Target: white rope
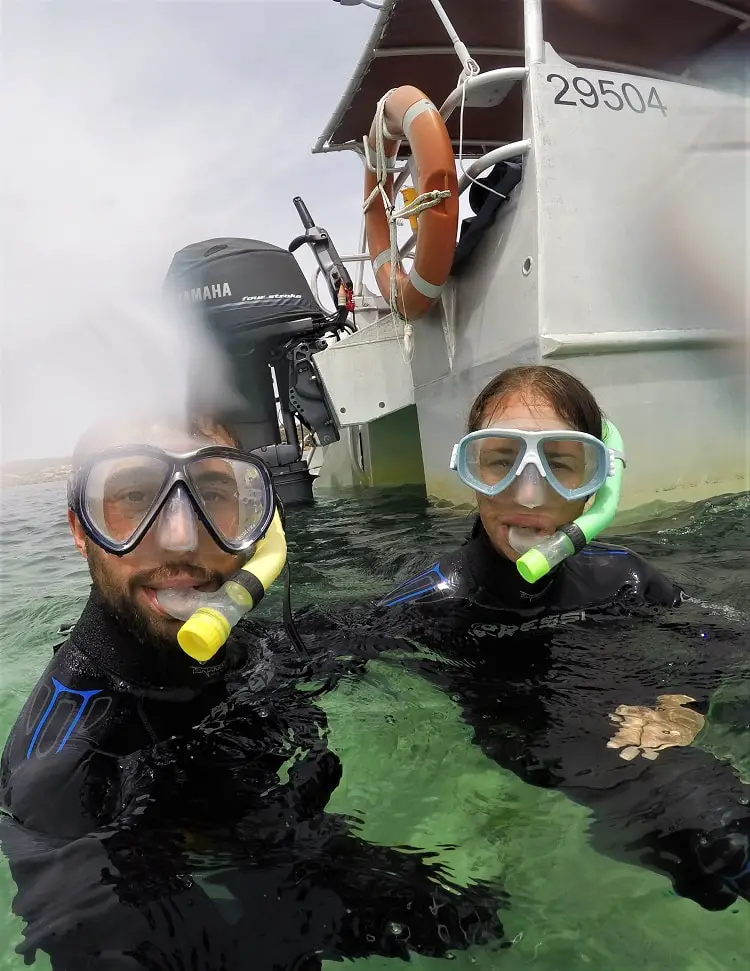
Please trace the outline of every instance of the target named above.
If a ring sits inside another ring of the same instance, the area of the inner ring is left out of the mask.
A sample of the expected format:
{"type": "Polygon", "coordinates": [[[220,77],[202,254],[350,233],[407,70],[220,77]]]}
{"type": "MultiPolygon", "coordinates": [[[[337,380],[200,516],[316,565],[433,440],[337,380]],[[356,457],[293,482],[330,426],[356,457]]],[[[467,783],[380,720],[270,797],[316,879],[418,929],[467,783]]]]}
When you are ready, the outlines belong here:
{"type": "Polygon", "coordinates": [[[397,306],[397,279],[396,266],[400,265],[399,248],[397,234],[397,220],[421,213],[423,211],[436,205],[443,199],[451,196],[450,190],[432,190],[417,197],[409,204],[398,210],[392,208],[389,214],[390,238],[390,259],[391,263],[390,286],[390,304],[392,317],[396,328],[396,317],[400,317],[404,322],[404,341],[402,349],[406,356],[406,360],[411,363],[414,351],[413,336],[413,324],[407,319],[406,315],[399,312],[397,306]]]}
{"type": "Polygon", "coordinates": [[[385,126],[385,105],[394,88],[390,90],[378,102],[375,117],[375,157],[374,166],[370,156],[370,148],[367,138],[364,139],[366,164],[376,177],[376,185],[363,204],[363,211],[367,212],[374,199],[380,194],[389,226],[390,252],[390,286],[389,303],[397,339],[407,362],[411,363],[413,356],[413,326],[397,307],[397,270],[401,265],[397,235],[398,229],[398,220],[418,215],[425,210],[433,207],[452,194],[449,190],[433,190],[421,194],[400,209],[396,209],[384,187],[385,182],[395,169],[393,165],[389,166],[385,150],[385,139],[394,140],[385,126]],[[398,333],[397,317],[404,321],[404,341],[402,346],[398,333]]]}

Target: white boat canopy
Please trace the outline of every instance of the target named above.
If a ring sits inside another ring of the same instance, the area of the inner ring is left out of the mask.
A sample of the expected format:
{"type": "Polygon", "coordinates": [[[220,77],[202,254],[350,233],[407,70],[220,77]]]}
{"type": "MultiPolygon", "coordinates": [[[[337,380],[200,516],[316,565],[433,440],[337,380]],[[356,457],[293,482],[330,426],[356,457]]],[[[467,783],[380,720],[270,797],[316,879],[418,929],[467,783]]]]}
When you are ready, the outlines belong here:
{"type": "MultiPolygon", "coordinates": [[[[693,70],[712,50],[738,42],[743,46],[750,38],[750,0],[543,0],[543,36],[559,56],[578,66],[686,82],[693,79],[693,70]]],[[[315,153],[348,149],[361,150],[362,138],[369,129],[378,100],[388,89],[404,84],[416,85],[440,106],[455,88],[462,64],[431,0],[385,0],[358,66],[336,110],[314,148],[315,153]]],[[[524,65],[524,0],[443,0],[442,5],[458,36],[484,72],[524,65]]],[[[465,155],[481,155],[493,147],[518,140],[522,127],[522,94],[518,83],[494,107],[466,114],[464,134],[465,155]]],[[[458,141],[458,112],[447,123],[455,145],[458,141]]],[[[402,145],[402,153],[408,153],[408,145],[402,145]]]]}

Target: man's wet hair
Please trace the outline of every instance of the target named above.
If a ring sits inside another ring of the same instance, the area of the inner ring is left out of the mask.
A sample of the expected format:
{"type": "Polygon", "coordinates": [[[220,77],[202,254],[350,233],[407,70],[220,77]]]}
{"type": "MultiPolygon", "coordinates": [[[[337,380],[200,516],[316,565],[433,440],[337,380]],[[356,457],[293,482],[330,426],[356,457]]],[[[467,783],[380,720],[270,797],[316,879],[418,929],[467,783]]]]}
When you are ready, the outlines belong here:
{"type": "Polygon", "coordinates": [[[122,443],[123,432],[132,429],[133,433],[133,444],[138,442],[138,433],[147,428],[159,428],[183,431],[197,440],[203,437],[213,439],[219,443],[239,448],[240,444],[235,434],[229,425],[210,415],[204,414],[196,414],[183,417],[168,414],[141,416],[129,420],[105,421],[94,423],[81,435],[74,448],[72,458],[72,464],[74,468],[80,465],[87,457],[112,445],[114,436],[122,443]]]}

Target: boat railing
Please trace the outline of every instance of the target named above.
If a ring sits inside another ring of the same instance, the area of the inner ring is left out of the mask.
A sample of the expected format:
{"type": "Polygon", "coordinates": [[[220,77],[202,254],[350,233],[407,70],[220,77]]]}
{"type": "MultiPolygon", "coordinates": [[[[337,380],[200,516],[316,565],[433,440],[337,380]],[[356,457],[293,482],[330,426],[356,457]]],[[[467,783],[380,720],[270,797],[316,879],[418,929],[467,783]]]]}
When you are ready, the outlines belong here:
{"type": "Polygon", "coordinates": [[[463,193],[478,176],[488,169],[501,162],[527,154],[531,146],[531,139],[524,139],[508,143],[489,152],[472,162],[466,169],[459,180],[459,196],[463,193]]]}
{"type": "MultiPolygon", "coordinates": [[[[500,146],[472,161],[461,174],[458,185],[459,196],[465,192],[473,182],[484,172],[500,162],[526,155],[529,151],[531,146],[531,139],[523,139],[500,146]]],[[[416,241],[417,235],[414,231],[399,249],[399,254],[402,259],[411,256],[416,241]]]]}
{"type": "MultiPolygon", "coordinates": [[[[465,97],[467,101],[470,95],[476,96],[478,92],[482,91],[487,88],[491,89],[488,95],[487,106],[496,106],[502,102],[515,83],[524,80],[527,75],[527,68],[523,65],[515,67],[502,68],[479,73],[470,77],[458,84],[454,90],[448,95],[440,109],[441,116],[447,121],[465,97]]],[[[474,104],[470,107],[484,107],[484,105],[474,104]]]]}

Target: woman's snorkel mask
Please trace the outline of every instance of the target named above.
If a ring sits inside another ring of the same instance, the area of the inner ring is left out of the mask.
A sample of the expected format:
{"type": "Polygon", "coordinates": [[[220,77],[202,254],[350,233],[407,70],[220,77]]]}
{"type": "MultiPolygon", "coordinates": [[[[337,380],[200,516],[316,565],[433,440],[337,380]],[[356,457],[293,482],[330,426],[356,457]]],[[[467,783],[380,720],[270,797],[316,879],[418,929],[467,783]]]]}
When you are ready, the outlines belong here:
{"type": "Polygon", "coordinates": [[[493,497],[524,480],[532,482],[532,500],[524,504],[530,507],[541,504],[542,491],[546,483],[566,500],[572,501],[596,496],[590,509],[525,552],[516,562],[517,571],[529,583],[537,582],[568,557],[578,552],[610,525],[617,512],[625,463],[623,441],[616,427],[610,421],[603,421],[603,441],[581,432],[557,430],[530,432],[503,427],[484,429],[466,435],[453,449],[450,466],[469,487],[489,497],[493,497]],[[540,497],[538,502],[533,499],[534,491],[540,497]]]}
{"type": "MultiPolygon", "coordinates": [[[[151,528],[156,531],[156,540],[164,550],[183,554],[198,548],[198,523],[202,523],[214,542],[226,553],[250,559],[215,592],[202,592],[194,588],[171,588],[155,590],[158,604],[167,614],[185,621],[176,637],[183,652],[203,664],[210,660],[226,642],[234,626],[248,612],[256,607],[284,567],[288,555],[281,515],[268,467],[254,455],[232,447],[204,446],[181,454],[148,445],[132,445],[101,451],[87,458],[72,474],[68,488],[68,501],[90,539],[108,553],[121,556],[133,551],[151,528]]],[[[297,649],[305,650],[291,620],[288,574],[284,608],[286,626],[297,649]]]]}

